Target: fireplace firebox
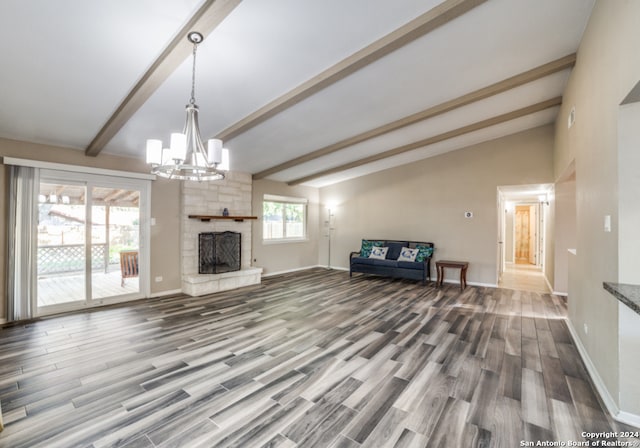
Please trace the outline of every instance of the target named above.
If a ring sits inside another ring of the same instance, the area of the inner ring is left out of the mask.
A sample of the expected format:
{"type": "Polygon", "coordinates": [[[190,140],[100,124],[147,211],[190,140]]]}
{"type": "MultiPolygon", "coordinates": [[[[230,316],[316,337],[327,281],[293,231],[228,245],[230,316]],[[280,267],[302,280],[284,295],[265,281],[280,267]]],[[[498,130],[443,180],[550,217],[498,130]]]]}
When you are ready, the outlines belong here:
{"type": "Polygon", "coordinates": [[[241,233],[228,231],[223,232],[208,232],[199,234],[199,274],[217,274],[241,270],[241,233]]]}

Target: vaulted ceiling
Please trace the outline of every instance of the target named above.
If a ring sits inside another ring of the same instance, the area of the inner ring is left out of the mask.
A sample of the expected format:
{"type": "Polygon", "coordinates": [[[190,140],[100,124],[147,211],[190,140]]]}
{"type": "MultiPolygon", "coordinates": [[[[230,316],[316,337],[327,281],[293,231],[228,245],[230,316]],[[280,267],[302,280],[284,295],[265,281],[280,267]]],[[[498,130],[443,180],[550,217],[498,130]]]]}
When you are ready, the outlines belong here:
{"type": "Polygon", "coordinates": [[[143,158],[147,138],[169,139],[170,132],[182,131],[191,84],[191,48],[186,39],[186,30],[200,30],[206,37],[198,49],[196,95],[203,138],[222,137],[231,152],[231,168],[265,178],[296,184],[323,186],[553,122],[594,0],[204,0],[55,0],[2,0],[0,8],[0,137],[76,148],[92,156],[111,154],[143,158]]]}

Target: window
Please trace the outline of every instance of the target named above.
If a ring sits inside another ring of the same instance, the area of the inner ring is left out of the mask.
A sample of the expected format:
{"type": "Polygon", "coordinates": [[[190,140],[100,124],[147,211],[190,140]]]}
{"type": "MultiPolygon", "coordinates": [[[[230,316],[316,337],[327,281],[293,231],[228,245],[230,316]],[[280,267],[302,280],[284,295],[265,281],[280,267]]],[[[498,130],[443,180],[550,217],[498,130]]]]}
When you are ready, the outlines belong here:
{"type": "Polygon", "coordinates": [[[263,240],[268,241],[301,240],[306,238],[306,228],[307,200],[302,198],[292,198],[280,196],[269,195],[265,195],[263,203],[263,240]]]}

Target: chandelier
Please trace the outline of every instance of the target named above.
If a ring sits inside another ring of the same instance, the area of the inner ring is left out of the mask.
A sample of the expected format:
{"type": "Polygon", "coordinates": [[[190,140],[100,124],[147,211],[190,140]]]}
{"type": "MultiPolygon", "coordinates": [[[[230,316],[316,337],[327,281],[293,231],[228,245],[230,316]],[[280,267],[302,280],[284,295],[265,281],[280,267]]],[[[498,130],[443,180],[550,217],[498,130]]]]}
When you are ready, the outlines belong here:
{"type": "Polygon", "coordinates": [[[200,133],[198,122],[198,107],[195,103],[195,76],[197,47],[203,40],[202,34],[198,32],[190,32],[186,37],[193,45],[193,59],[191,97],[189,102],[186,106],[186,122],[182,133],[172,133],[169,148],[163,148],[162,140],[150,139],[146,141],[146,162],[152,166],[152,174],[171,179],[203,181],[208,180],[222,180],[229,169],[229,152],[223,145],[222,139],[209,139],[205,148],[200,133]]]}

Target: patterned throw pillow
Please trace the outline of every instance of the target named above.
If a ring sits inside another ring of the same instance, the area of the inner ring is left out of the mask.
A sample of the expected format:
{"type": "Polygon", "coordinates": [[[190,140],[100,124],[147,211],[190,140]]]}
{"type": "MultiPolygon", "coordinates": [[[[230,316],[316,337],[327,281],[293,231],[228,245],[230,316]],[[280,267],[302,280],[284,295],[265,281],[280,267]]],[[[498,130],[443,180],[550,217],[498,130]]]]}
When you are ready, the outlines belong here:
{"type": "Polygon", "coordinates": [[[384,260],[386,256],[388,249],[388,247],[373,247],[370,254],[368,258],[384,260]]]}
{"type": "Polygon", "coordinates": [[[382,247],[383,242],[379,241],[371,241],[364,239],[363,238],[360,252],[360,256],[363,257],[368,258],[370,254],[373,247],[382,247]]]}
{"type": "Polygon", "coordinates": [[[433,252],[433,248],[429,246],[419,244],[415,246],[417,250],[418,248],[418,253],[416,257],[415,261],[419,262],[423,262],[428,258],[432,256],[433,252]]]}
{"type": "Polygon", "coordinates": [[[419,249],[416,248],[414,249],[403,247],[399,256],[396,261],[401,261],[414,262],[416,259],[417,254],[418,256],[419,249]]]}

